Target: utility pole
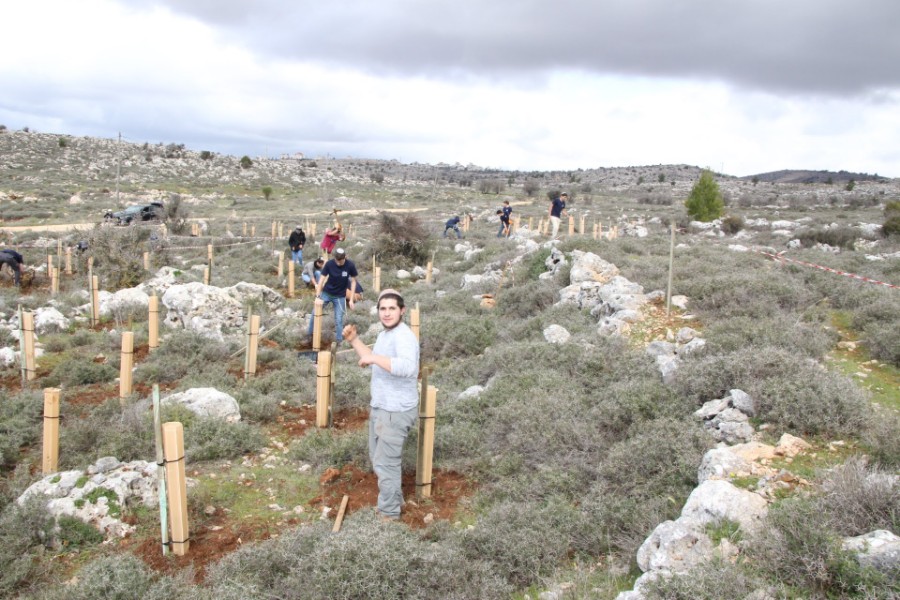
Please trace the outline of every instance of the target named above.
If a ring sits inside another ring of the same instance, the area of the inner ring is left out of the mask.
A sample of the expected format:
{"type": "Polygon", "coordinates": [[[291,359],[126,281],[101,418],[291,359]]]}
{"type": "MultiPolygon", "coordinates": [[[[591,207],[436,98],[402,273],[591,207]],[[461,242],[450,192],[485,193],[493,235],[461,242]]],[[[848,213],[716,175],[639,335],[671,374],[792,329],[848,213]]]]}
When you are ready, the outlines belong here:
{"type": "Polygon", "coordinates": [[[116,181],[116,200],[117,208],[119,205],[119,186],[120,174],[121,152],[121,131],[118,135],[117,150],[117,158],[116,181]]]}

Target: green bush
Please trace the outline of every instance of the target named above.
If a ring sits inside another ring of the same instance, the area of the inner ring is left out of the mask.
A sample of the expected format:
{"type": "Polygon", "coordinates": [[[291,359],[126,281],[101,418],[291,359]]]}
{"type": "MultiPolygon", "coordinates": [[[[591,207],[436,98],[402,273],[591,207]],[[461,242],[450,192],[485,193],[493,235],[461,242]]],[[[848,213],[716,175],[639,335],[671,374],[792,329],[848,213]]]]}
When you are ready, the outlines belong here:
{"type": "Polygon", "coordinates": [[[307,463],[319,470],[329,467],[339,467],[346,464],[355,464],[361,467],[367,467],[369,463],[368,448],[368,428],[337,435],[330,431],[325,431],[318,429],[312,429],[292,444],[289,455],[292,460],[307,463]]]}
{"type": "Polygon", "coordinates": [[[103,534],[94,526],[85,522],[78,518],[62,515],[57,520],[57,525],[59,530],[56,536],[59,541],[64,548],[69,549],[79,548],[100,543],[105,539],[103,534]]]}
{"type": "Polygon", "coordinates": [[[704,338],[707,342],[706,353],[716,355],[754,347],[776,347],[791,352],[800,352],[806,357],[821,359],[833,348],[838,339],[837,332],[825,329],[821,324],[804,322],[791,315],[777,313],[768,317],[758,317],[735,316],[728,319],[709,323],[704,329],[704,338]]]}
{"type": "Polygon", "coordinates": [[[80,356],[66,359],[57,365],[46,379],[44,384],[50,387],[88,385],[113,381],[119,374],[117,369],[107,363],[96,363],[80,356]]]}
{"type": "Polygon", "coordinates": [[[845,226],[839,226],[837,227],[807,228],[798,229],[795,233],[795,237],[800,240],[804,247],[808,248],[820,243],[851,250],[854,248],[856,242],[860,235],[853,227],[845,226]]]}
{"type": "MultiPolygon", "coordinates": [[[[767,576],[794,588],[807,590],[815,597],[854,597],[865,589],[885,589],[883,576],[860,567],[850,552],[841,550],[839,537],[823,518],[818,504],[809,498],[791,498],[774,505],[769,510],[765,535],[757,535],[747,548],[748,559],[767,576]]],[[[877,595],[867,597],[890,597],[877,595]]]]}
{"type": "Polygon", "coordinates": [[[82,567],[72,585],[68,586],[64,596],[70,600],[128,600],[145,597],[144,593],[152,586],[153,576],[150,570],[139,558],[127,553],[118,553],[113,555],[102,556],[82,567]]]}
{"type": "Polygon", "coordinates": [[[39,585],[48,568],[48,564],[37,559],[35,552],[50,543],[53,520],[44,507],[43,499],[33,498],[23,506],[13,503],[6,507],[0,514],[0,563],[3,567],[0,571],[0,596],[9,597],[31,585],[39,585]]]}
{"type": "MultiPolygon", "coordinates": [[[[645,600],[720,600],[728,598],[751,598],[759,590],[766,589],[769,593],[774,592],[770,583],[740,565],[719,559],[715,559],[693,568],[688,573],[676,573],[650,580],[642,590],[645,600]]],[[[782,588],[780,597],[788,597],[782,588]]]]}
{"type": "Polygon", "coordinates": [[[202,461],[218,459],[231,459],[258,449],[264,445],[265,439],[260,430],[256,427],[242,422],[228,423],[217,419],[201,417],[185,428],[185,453],[189,461],[202,461]]]}
{"type": "Polygon", "coordinates": [[[0,470],[4,471],[13,467],[22,459],[21,448],[35,444],[40,439],[42,423],[43,403],[39,391],[33,391],[27,390],[11,396],[5,390],[0,392],[0,470]]]}
{"type": "Polygon", "coordinates": [[[224,343],[208,338],[190,330],[177,330],[169,335],[159,348],[148,356],[146,360],[137,366],[134,377],[136,382],[153,383],[163,383],[177,381],[189,374],[198,375],[214,370],[218,373],[230,357],[230,348],[224,343]]]}
{"type": "Polygon", "coordinates": [[[733,235],[744,229],[744,220],[741,216],[731,215],[722,219],[721,224],[721,228],[724,233],[731,235],[733,235]]]}
{"type": "Polygon", "coordinates": [[[695,402],[697,406],[709,400],[723,397],[730,389],[739,388],[756,400],[758,417],[775,425],[778,431],[791,431],[799,434],[858,435],[864,430],[869,403],[862,391],[846,377],[825,371],[815,363],[784,349],[769,347],[750,347],[720,355],[691,356],[683,362],[676,375],[675,389],[687,400],[695,402]]]}
{"type": "Polygon", "coordinates": [[[875,413],[870,419],[862,434],[862,440],[873,462],[885,468],[897,468],[900,464],[900,436],[896,435],[900,428],[900,417],[893,411],[875,407],[875,413]]]}
{"type": "Polygon", "coordinates": [[[406,527],[377,521],[373,511],[360,511],[346,519],[339,536],[331,535],[330,526],[318,525],[293,529],[275,539],[241,549],[227,556],[210,570],[208,579],[214,598],[225,600],[235,600],[249,598],[281,598],[287,600],[300,600],[306,598],[356,598],[360,599],[401,598],[413,600],[432,598],[464,600],[472,597],[473,592],[487,600],[508,598],[513,590],[487,561],[472,561],[455,543],[434,543],[418,536],[406,527]]]}

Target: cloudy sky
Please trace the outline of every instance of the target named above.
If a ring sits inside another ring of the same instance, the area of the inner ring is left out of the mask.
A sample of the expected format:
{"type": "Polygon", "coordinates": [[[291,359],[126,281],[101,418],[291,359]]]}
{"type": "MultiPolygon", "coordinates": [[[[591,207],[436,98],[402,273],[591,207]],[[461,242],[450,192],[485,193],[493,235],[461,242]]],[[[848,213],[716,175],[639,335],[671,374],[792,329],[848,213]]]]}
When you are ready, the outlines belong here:
{"type": "Polygon", "coordinates": [[[10,129],[127,139],[134,142],[184,143],[191,149],[257,157],[302,152],[309,156],[347,156],[467,164],[523,170],[545,170],[685,163],[740,176],[788,168],[844,170],[900,176],[900,0],[135,0],[0,0],[0,122],[10,129]]]}

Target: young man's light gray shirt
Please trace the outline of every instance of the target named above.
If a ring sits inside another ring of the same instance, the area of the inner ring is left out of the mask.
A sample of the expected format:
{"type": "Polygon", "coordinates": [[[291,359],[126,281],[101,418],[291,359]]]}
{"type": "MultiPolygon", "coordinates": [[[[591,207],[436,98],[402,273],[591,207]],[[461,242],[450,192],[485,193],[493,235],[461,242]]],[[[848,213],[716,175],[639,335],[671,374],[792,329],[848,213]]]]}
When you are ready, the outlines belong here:
{"type": "Polygon", "coordinates": [[[373,347],[373,353],[390,357],[391,372],[372,364],[371,393],[371,406],[393,412],[405,411],[417,407],[419,400],[417,382],[419,367],[419,343],[412,331],[406,324],[401,322],[394,328],[380,333],[373,347]]]}

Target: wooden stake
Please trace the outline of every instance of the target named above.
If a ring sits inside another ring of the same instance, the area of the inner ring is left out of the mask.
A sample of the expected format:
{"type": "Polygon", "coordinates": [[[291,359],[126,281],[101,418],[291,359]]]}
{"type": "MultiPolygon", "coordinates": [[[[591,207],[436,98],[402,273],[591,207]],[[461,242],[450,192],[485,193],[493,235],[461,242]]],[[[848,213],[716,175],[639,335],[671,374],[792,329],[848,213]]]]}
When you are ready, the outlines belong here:
{"type": "Polygon", "coordinates": [[[288,264],[288,297],[293,299],[295,290],[295,264],[292,259],[288,264]]]}
{"type": "Polygon", "coordinates": [[[260,315],[252,315],[249,320],[247,338],[247,349],[245,359],[244,379],[247,380],[251,376],[256,374],[258,341],[259,341],[260,315]]]}
{"type": "Polygon", "coordinates": [[[170,512],[171,547],[175,555],[182,556],[189,552],[189,538],[184,450],[183,425],[179,422],[166,422],[162,427],[166,470],[168,501],[170,512]]]}
{"type": "Polygon", "coordinates": [[[416,484],[417,498],[431,498],[432,490],[432,473],[436,406],[437,387],[427,386],[427,392],[424,396],[424,403],[420,402],[419,415],[419,443],[417,455],[416,484]]]}
{"type": "Polygon", "coordinates": [[[669,265],[666,300],[666,317],[670,315],[671,299],[674,261],[675,231],[675,223],[673,219],[670,224],[671,233],[670,246],[669,265]]]}
{"type": "Polygon", "coordinates": [[[52,271],[54,265],[53,256],[52,254],[48,254],[47,257],[47,271],[49,275],[52,271]]]}
{"type": "Polygon", "coordinates": [[[59,428],[60,400],[60,388],[44,388],[43,454],[42,471],[44,475],[57,472],[58,468],[59,428]]]}
{"type": "Polygon", "coordinates": [[[243,224],[242,233],[242,237],[247,237],[248,229],[248,225],[245,221],[243,224]]]}
{"type": "Polygon", "coordinates": [[[256,235],[256,227],[255,225],[251,225],[251,237],[255,237],[256,235]]]}
{"type": "Polygon", "coordinates": [[[429,261],[427,264],[426,269],[426,279],[425,277],[426,284],[430,284],[432,283],[433,261],[429,261]]]}
{"type": "Polygon", "coordinates": [[[59,292],[59,267],[53,267],[51,273],[51,295],[57,295],[59,292]]]}
{"type": "Polygon", "coordinates": [[[314,302],[314,307],[313,316],[314,322],[312,340],[312,349],[317,352],[321,350],[322,325],[324,300],[317,298],[314,302]]]}
{"type": "Polygon", "coordinates": [[[282,250],[277,253],[277,275],[279,278],[282,277],[283,273],[284,251],[282,250]]]}
{"type": "Polygon", "coordinates": [[[149,271],[150,269],[150,254],[148,251],[144,251],[146,252],[143,252],[143,266],[144,270],[149,271]]]}
{"type": "Polygon", "coordinates": [[[568,235],[570,236],[574,235],[575,227],[574,221],[574,217],[570,215],[568,218],[568,235]]]}
{"type": "Polygon", "coordinates": [[[25,373],[25,379],[29,381],[36,379],[35,356],[34,318],[32,312],[26,311],[22,313],[22,321],[20,321],[20,332],[24,340],[24,356],[23,361],[25,373]]]}
{"type": "Polygon", "coordinates": [[[581,215],[580,217],[579,226],[579,234],[584,235],[585,231],[585,215],[581,215]]]}
{"type": "Polygon", "coordinates": [[[122,333],[120,369],[120,404],[125,405],[125,399],[133,392],[132,377],[134,341],[134,333],[130,331],[122,333]]]}
{"type": "Polygon", "coordinates": [[[71,248],[66,248],[65,269],[65,274],[69,275],[73,275],[72,265],[72,261],[71,248]]]}
{"type": "Polygon", "coordinates": [[[91,307],[92,313],[91,322],[92,326],[98,326],[100,321],[99,310],[99,279],[97,275],[92,275],[91,280],[91,307]]]}
{"type": "Polygon", "coordinates": [[[335,533],[339,532],[341,527],[342,522],[348,504],[349,496],[345,494],[342,499],[340,507],[333,526],[332,532],[335,533]]]}
{"type": "Polygon", "coordinates": [[[528,222],[528,227],[529,231],[534,231],[533,226],[533,217],[529,217],[528,222]]]}
{"type": "Polygon", "coordinates": [[[167,555],[169,550],[168,545],[169,540],[168,531],[168,513],[165,470],[160,410],[160,397],[158,384],[154,384],[152,397],[153,399],[153,421],[157,468],[157,474],[158,492],[160,512],[160,522],[162,549],[162,555],[167,555]]]}
{"type": "Polygon", "coordinates": [[[330,351],[320,351],[317,355],[316,402],[316,425],[320,428],[324,428],[329,426],[329,414],[331,383],[331,368],[332,356],[330,351]]]}
{"type": "Polygon", "coordinates": [[[148,345],[151,352],[159,348],[159,299],[155,294],[149,298],[148,325],[148,345]]]}
{"type": "Polygon", "coordinates": [[[420,311],[418,301],[415,307],[410,310],[410,328],[418,341],[420,338],[420,311]]]}
{"type": "Polygon", "coordinates": [[[373,277],[373,289],[376,296],[381,290],[381,267],[375,267],[373,277]]]}
{"type": "Polygon", "coordinates": [[[204,285],[210,285],[210,276],[211,268],[208,266],[204,268],[204,272],[203,281],[204,285]]]}

